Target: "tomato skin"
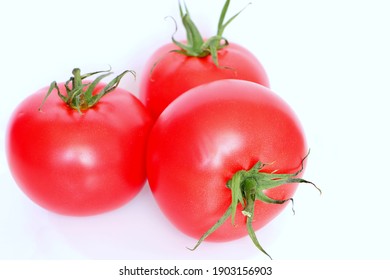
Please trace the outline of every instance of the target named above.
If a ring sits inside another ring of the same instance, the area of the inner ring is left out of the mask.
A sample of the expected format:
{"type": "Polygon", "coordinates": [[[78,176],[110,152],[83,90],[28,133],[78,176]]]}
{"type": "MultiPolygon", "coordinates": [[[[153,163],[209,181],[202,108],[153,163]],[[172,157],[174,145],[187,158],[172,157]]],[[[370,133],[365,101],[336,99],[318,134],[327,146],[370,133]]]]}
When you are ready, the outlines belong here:
{"type": "Polygon", "coordinates": [[[179,96],[188,90],[196,86],[217,80],[224,79],[238,79],[252,81],[263,85],[269,87],[269,82],[268,77],[262,65],[253,54],[243,47],[237,44],[231,43],[226,47],[218,51],[219,69],[213,62],[211,55],[201,58],[195,57],[191,57],[175,52],[170,51],[179,49],[174,43],[170,43],[161,47],[152,55],[147,63],[141,80],[140,93],[140,98],[149,110],[153,118],[157,118],[169,104],[179,96]]]}
{"type": "MultiPolygon", "coordinates": [[[[20,103],[10,120],[7,133],[6,144],[8,162],[13,177],[24,193],[39,205],[51,211],[61,214],[79,216],[98,214],[117,208],[129,201],[140,191],[146,180],[145,159],[146,141],[151,125],[151,119],[142,103],[127,91],[117,88],[112,92],[101,99],[99,103],[81,114],[76,110],[69,108],[54,92],[49,96],[42,108],[42,113],[38,110],[49,88],[43,88],[20,103]]],[[[96,88],[96,92],[103,88],[105,84],[99,84],[96,88]]],[[[63,84],[59,84],[61,92],[65,92],[63,84]]]]}
{"type": "MultiPolygon", "coordinates": [[[[198,239],[220,219],[231,203],[231,191],[225,186],[235,172],[243,169],[248,170],[259,160],[265,163],[273,163],[262,170],[266,172],[293,173],[300,169],[302,160],[307,153],[306,141],[302,127],[294,112],[282,99],[265,87],[248,81],[232,80],[223,80],[196,87],[179,97],[160,115],[153,128],[150,135],[147,156],[147,171],[149,184],[156,201],[169,220],[180,230],[186,234],[198,239]]],[[[235,220],[236,225],[232,226],[230,218],[205,240],[211,241],[224,241],[236,239],[246,235],[245,217],[241,213],[242,207],[239,204],[235,220]]],[[[253,229],[260,229],[280,213],[286,205],[267,204],[256,200],[253,229]]],[[[266,190],[266,194],[275,199],[289,199],[296,190],[297,184],[287,184],[274,189],[266,190]]]]}

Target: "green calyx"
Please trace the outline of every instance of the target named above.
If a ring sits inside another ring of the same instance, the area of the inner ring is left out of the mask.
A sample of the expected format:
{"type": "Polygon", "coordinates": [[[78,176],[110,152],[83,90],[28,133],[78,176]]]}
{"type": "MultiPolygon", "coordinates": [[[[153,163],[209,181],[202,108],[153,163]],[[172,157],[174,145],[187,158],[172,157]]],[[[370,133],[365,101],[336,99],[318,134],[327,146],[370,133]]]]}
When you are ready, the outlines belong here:
{"type": "Polygon", "coordinates": [[[94,91],[96,87],[103,79],[112,74],[111,69],[103,71],[98,71],[85,74],[82,75],[79,68],[75,68],[72,72],[73,76],[68,79],[65,83],[66,94],[61,93],[56,81],[52,82],[46,95],[39,108],[41,112],[44,104],[48,97],[54,89],[56,90],[58,95],[67,105],[81,114],[83,110],[86,110],[96,105],[102,97],[115,89],[119,85],[120,81],[125,74],[130,73],[135,77],[135,72],[130,70],[125,71],[112,80],[99,92],[95,94],[94,91]],[[83,84],[83,80],[97,74],[101,74],[94,80],[83,84]]]}
{"type": "MultiPolygon", "coordinates": [[[[172,35],[172,40],[174,44],[178,46],[181,50],[176,50],[174,51],[187,56],[197,57],[201,58],[206,56],[211,55],[213,60],[214,64],[219,67],[218,58],[218,51],[229,45],[228,40],[223,37],[223,33],[227,25],[235,19],[245,8],[243,9],[225,22],[225,17],[231,0],[227,0],[224,5],[219,19],[217,35],[211,37],[205,42],[198,29],[192,20],[186,5],[184,11],[179,1],[179,5],[180,13],[184,27],[185,27],[187,36],[187,40],[186,44],[182,43],[178,41],[172,35]]],[[[177,25],[176,28],[177,31],[177,25]]]]}
{"type": "Polygon", "coordinates": [[[273,199],[265,193],[266,190],[275,188],[282,185],[290,183],[307,183],[312,185],[321,193],[321,191],[314,183],[297,177],[303,171],[303,164],[308,155],[308,154],[302,159],[301,168],[296,173],[290,174],[265,173],[261,171],[267,165],[259,161],[250,170],[241,170],[235,173],[231,179],[227,183],[227,187],[231,190],[232,198],[231,204],[223,215],[199,240],[195,246],[189,250],[194,250],[211,234],[216,230],[230,217],[233,225],[235,225],[235,217],[238,204],[241,204],[243,210],[241,212],[246,218],[246,226],[248,234],[256,247],[271,259],[270,255],[266,252],[260,244],[257,238],[252,225],[254,217],[255,201],[259,200],[265,203],[278,204],[282,204],[288,201],[293,202],[293,198],[291,198],[280,200],[273,199]]]}

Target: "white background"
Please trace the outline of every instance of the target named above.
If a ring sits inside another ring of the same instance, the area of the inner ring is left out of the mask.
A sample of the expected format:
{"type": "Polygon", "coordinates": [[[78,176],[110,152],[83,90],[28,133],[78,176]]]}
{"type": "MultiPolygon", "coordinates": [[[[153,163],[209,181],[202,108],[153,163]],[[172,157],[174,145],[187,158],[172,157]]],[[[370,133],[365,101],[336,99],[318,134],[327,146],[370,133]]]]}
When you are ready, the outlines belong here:
{"type": "MultiPolygon", "coordinates": [[[[226,29],[225,36],[232,41],[245,46],[253,52],[263,64],[269,75],[272,89],[285,99],[294,109],[303,123],[311,150],[310,160],[304,177],[317,183],[324,190],[321,197],[315,189],[305,185],[300,187],[295,197],[295,217],[288,208],[268,226],[256,233],[262,244],[275,259],[390,259],[389,199],[390,195],[389,164],[390,38],[390,7],[387,0],[353,1],[330,0],[326,1],[300,0],[253,0],[251,5],[226,29]]],[[[46,211],[32,203],[16,186],[7,167],[4,148],[5,133],[9,116],[16,105],[29,95],[54,80],[61,81],[66,80],[74,67],[80,67],[83,72],[104,69],[109,65],[118,73],[126,69],[134,69],[140,76],[147,58],[158,46],[169,41],[174,28],[172,20],[164,20],[164,16],[173,16],[179,21],[177,0],[111,1],[49,1],[38,0],[34,1],[2,1],[0,5],[0,77],[1,81],[0,104],[0,259],[266,259],[252,244],[249,237],[226,243],[204,243],[193,253],[184,248],[197,242],[177,231],[164,217],[153,200],[147,185],[135,199],[122,208],[103,215],[81,218],[61,216],[46,211]]],[[[193,18],[205,36],[214,35],[223,0],[186,0],[193,18]]],[[[140,82],[125,78],[121,85],[137,95],[140,82]]],[[[248,0],[233,0],[228,15],[232,15],[247,4],[248,0]]],[[[184,38],[181,26],[176,38],[184,38]]]]}

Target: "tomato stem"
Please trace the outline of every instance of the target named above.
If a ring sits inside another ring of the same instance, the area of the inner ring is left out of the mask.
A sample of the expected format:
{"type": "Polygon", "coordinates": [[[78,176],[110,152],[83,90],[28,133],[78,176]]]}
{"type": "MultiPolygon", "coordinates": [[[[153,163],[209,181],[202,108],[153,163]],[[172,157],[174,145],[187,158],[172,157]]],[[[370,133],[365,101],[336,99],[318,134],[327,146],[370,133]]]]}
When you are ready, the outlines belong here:
{"type": "Polygon", "coordinates": [[[96,93],[94,91],[96,87],[103,79],[112,74],[111,69],[107,70],[99,71],[88,73],[82,75],[79,68],[74,68],[72,72],[73,76],[68,79],[65,83],[66,95],[62,94],[56,81],[52,82],[38,110],[42,112],[42,107],[53,90],[55,89],[59,97],[70,107],[76,110],[81,114],[83,110],[86,110],[96,105],[102,97],[114,90],[119,84],[122,78],[125,74],[130,73],[135,77],[136,76],[135,72],[131,70],[127,70],[117,76],[106,85],[102,90],[96,93]],[[89,77],[97,74],[101,74],[94,80],[83,84],[83,80],[89,77]]]}
{"type": "MultiPolygon", "coordinates": [[[[228,208],[224,214],[208,231],[204,233],[195,246],[195,247],[189,250],[194,250],[211,234],[216,230],[230,217],[233,225],[235,224],[235,217],[238,203],[240,203],[243,209],[241,212],[246,218],[246,227],[249,235],[252,241],[257,248],[271,259],[271,257],[263,248],[260,244],[257,238],[252,225],[254,217],[255,201],[259,200],[265,203],[274,204],[282,204],[288,201],[291,201],[293,207],[293,198],[279,200],[269,197],[265,192],[266,190],[275,188],[288,183],[307,183],[313,185],[322,195],[322,191],[313,183],[304,179],[297,177],[303,170],[304,162],[310,153],[308,152],[301,162],[301,167],[296,173],[290,174],[277,174],[276,171],[271,173],[262,172],[261,170],[268,165],[259,161],[249,170],[238,170],[227,183],[227,187],[231,190],[232,200],[228,208]]],[[[293,213],[295,214],[294,208],[292,207],[293,213]]]]}
{"type": "Polygon", "coordinates": [[[205,42],[202,36],[195,24],[192,20],[187,7],[185,3],[184,6],[185,10],[184,11],[181,4],[179,0],[179,7],[181,19],[184,26],[186,30],[187,40],[186,44],[177,41],[174,37],[177,31],[177,25],[175,21],[176,30],[172,36],[172,42],[180,48],[180,50],[173,50],[173,52],[177,52],[184,55],[189,56],[202,58],[211,55],[214,63],[219,68],[218,55],[218,51],[228,46],[229,44],[227,39],[223,37],[223,33],[228,24],[230,24],[249,4],[225,22],[226,13],[230,4],[230,0],[227,0],[224,5],[219,19],[218,26],[217,34],[211,37],[205,42]]]}

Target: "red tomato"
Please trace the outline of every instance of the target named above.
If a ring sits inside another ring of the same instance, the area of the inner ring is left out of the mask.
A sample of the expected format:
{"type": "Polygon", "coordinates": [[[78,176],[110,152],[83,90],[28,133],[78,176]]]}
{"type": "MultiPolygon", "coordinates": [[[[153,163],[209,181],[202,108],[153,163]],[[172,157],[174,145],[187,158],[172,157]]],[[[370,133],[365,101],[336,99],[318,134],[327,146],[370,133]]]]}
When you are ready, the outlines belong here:
{"type": "MultiPolygon", "coordinates": [[[[147,156],[147,171],[150,187],[159,206],[171,222],[184,233],[198,239],[206,232],[221,218],[232,203],[232,191],[226,186],[233,176],[242,170],[250,170],[257,162],[270,163],[261,170],[273,178],[269,182],[274,183],[280,174],[297,174],[303,171],[303,160],[308,151],[302,126],[291,108],[279,97],[267,88],[252,82],[237,80],[222,80],[193,88],[181,96],[168,106],[155,123],[150,135],[147,156]],[[279,174],[269,174],[276,170],[279,174]]],[[[285,206],[284,202],[292,197],[300,179],[296,178],[280,186],[264,190],[265,195],[281,203],[267,203],[259,200],[255,201],[252,225],[254,230],[260,229],[280,213],[285,206]]],[[[246,226],[248,217],[239,212],[244,209],[239,202],[234,226],[228,219],[206,239],[213,241],[224,241],[236,239],[248,234],[246,226]]]]}
{"type": "Polygon", "coordinates": [[[180,53],[169,51],[179,49],[172,43],[160,47],[151,57],[146,65],[141,81],[140,92],[140,99],[146,106],[154,118],[157,118],[168,105],[179,96],[188,90],[196,86],[217,80],[224,79],[239,79],[246,80],[258,83],[268,87],[269,83],[265,70],[255,56],[242,46],[232,43],[218,52],[219,68],[214,63],[211,55],[202,58],[186,56],[180,53]]]}
{"type": "Polygon", "coordinates": [[[187,38],[186,42],[178,42],[172,36],[172,43],[162,46],[152,55],[147,64],[141,81],[140,94],[141,101],[144,103],[151,113],[152,117],[157,118],[169,104],[179,96],[188,90],[196,86],[217,80],[224,79],[238,79],[251,81],[269,87],[269,81],[266,73],[262,65],[250,51],[240,45],[229,43],[223,36],[223,32],[230,22],[242,12],[240,11],[228,20],[224,21],[231,0],[226,0],[222,10],[218,24],[218,30],[216,35],[204,40],[192,19],[187,8],[183,9],[179,3],[180,12],[182,21],[187,33],[187,38]]]}
{"type": "MultiPolygon", "coordinates": [[[[27,196],[44,208],[62,214],[79,216],[97,214],[117,208],[130,200],[140,191],[146,180],[145,159],[146,141],[151,123],[151,119],[142,103],[131,94],[123,89],[117,88],[102,98],[99,103],[81,113],[71,108],[56,95],[52,94],[48,97],[41,111],[38,110],[49,88],[43,88],[23,101],[16,109],[9,123],[7,138],[7,155],[10,169],[16,182],[27,196]]],[[[94,90],[93,96],[106,86],[100,82],[94,90]]],[[[60,92],[65,93],[64,84],[59,84],[60,92]]]]}

